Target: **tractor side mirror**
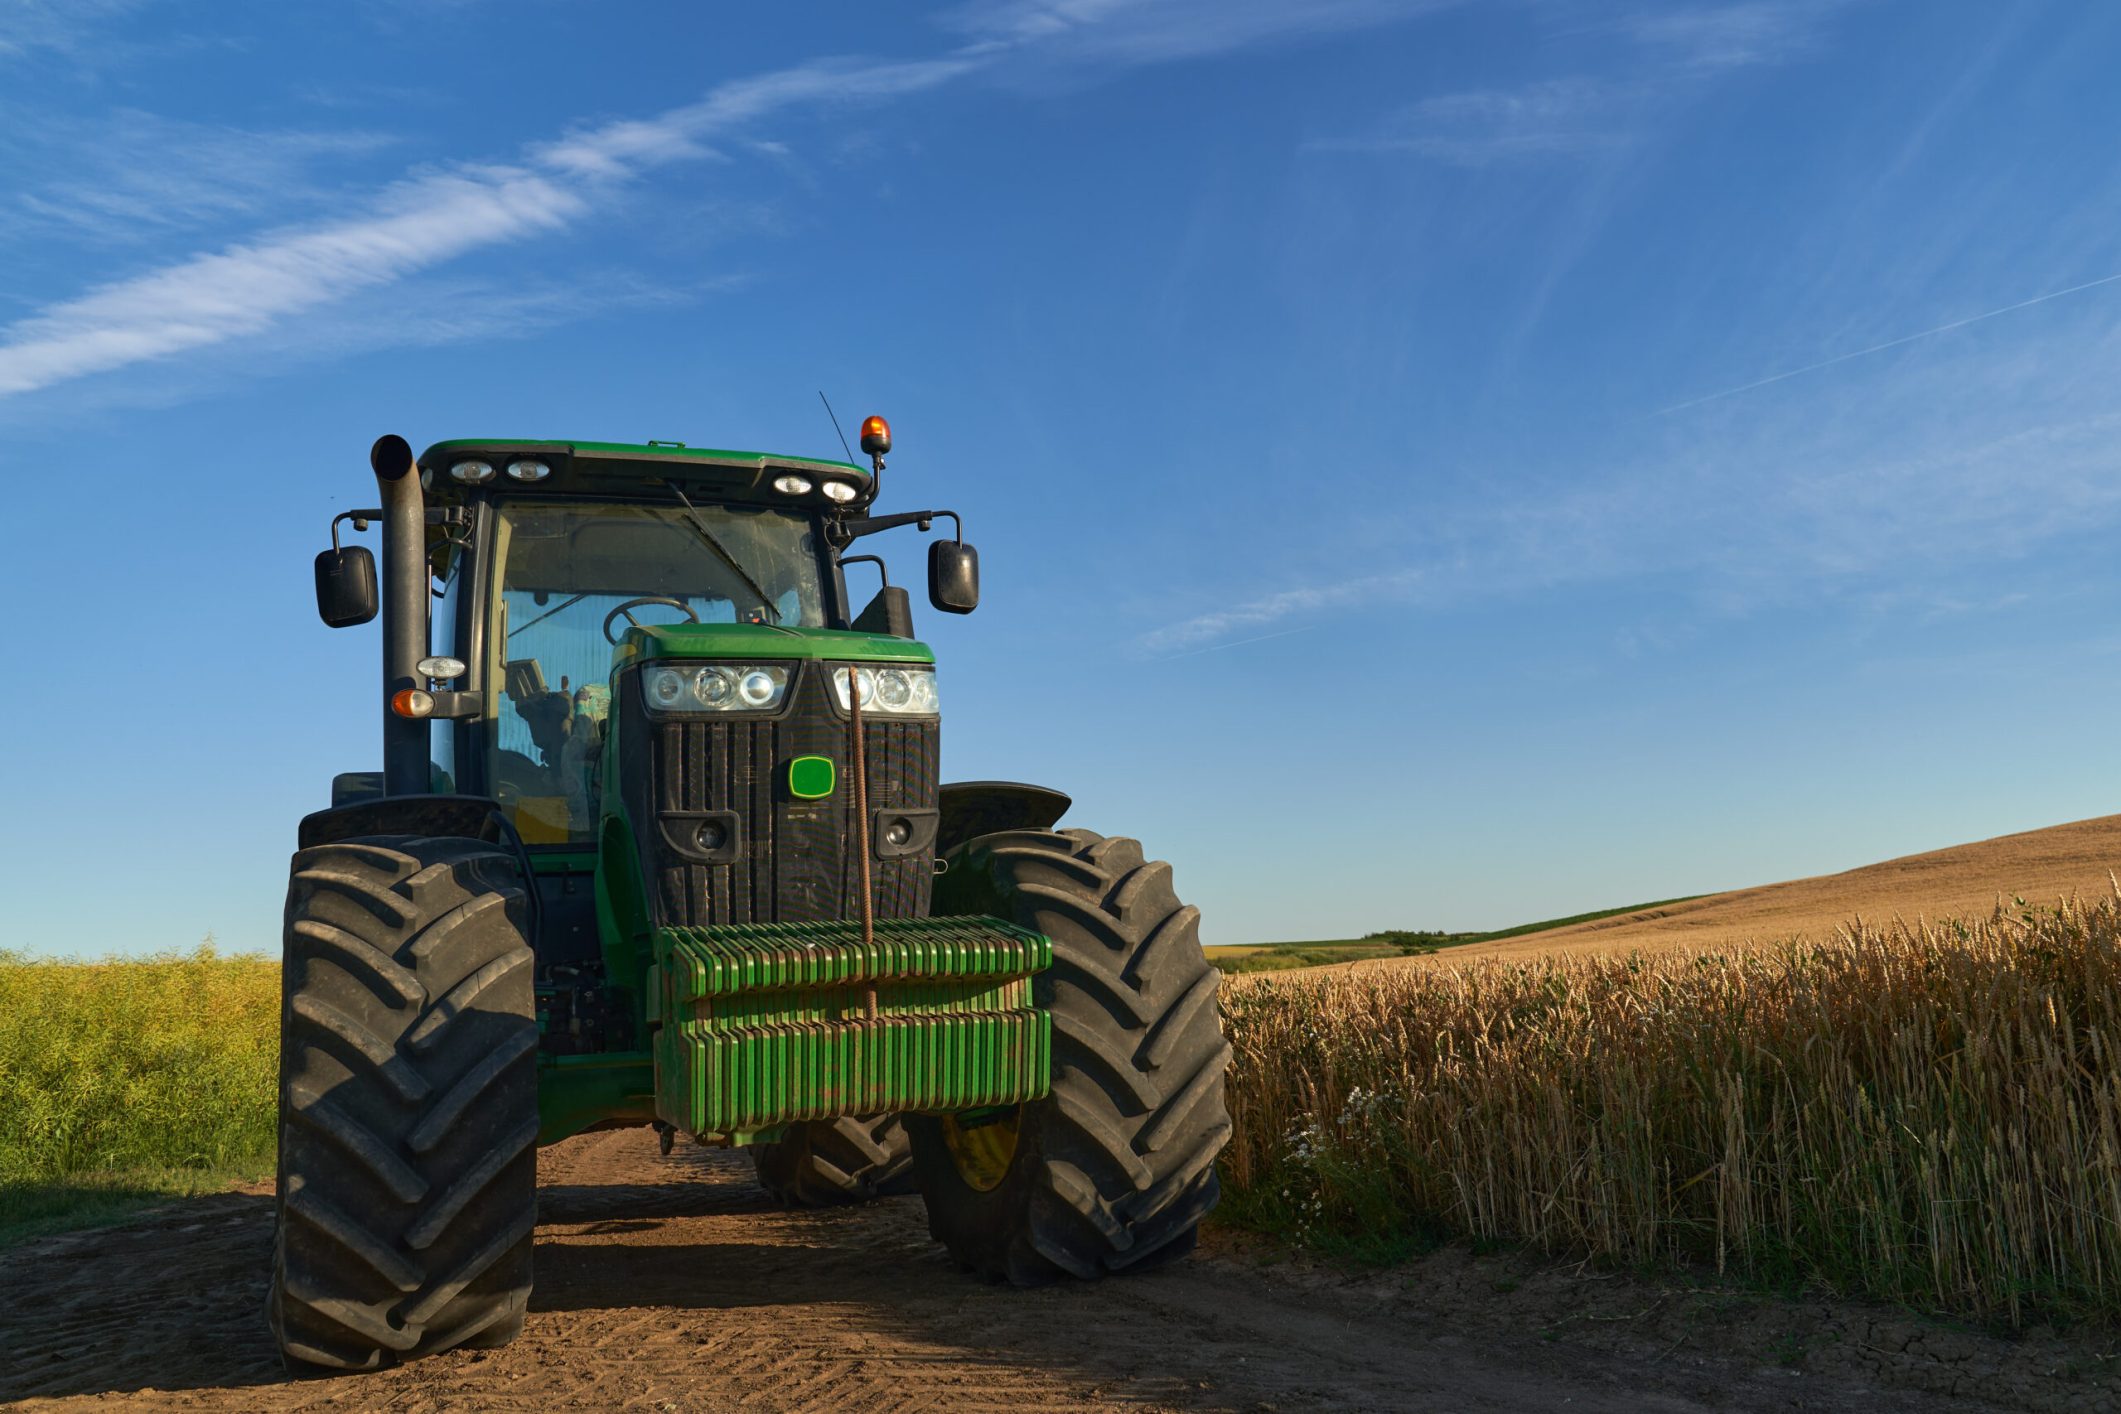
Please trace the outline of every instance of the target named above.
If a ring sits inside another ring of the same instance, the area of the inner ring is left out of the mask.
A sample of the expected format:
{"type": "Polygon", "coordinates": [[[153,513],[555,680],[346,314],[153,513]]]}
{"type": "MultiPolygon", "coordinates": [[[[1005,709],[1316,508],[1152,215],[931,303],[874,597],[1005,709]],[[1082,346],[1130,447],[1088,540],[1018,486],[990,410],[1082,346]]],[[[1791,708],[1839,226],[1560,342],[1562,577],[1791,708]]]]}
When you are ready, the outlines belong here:
{"type": "Polygon", "coordinates": [[[937,540],[930,542],[929,563],[929,590],[931,602],[938,610],[959,614],[971,613],[979,603],[979,579],[978,556],[974,547],[959,540],[937,540]]]}
{"type": "Polygon", "coordinates": [[[315,560],[315,586],[318,611],[323,623],[334,628],[356,626],[373,620],[378,612],[377,572],[373,555],[366,546],[353,545],[321,552],[315,560]]]}

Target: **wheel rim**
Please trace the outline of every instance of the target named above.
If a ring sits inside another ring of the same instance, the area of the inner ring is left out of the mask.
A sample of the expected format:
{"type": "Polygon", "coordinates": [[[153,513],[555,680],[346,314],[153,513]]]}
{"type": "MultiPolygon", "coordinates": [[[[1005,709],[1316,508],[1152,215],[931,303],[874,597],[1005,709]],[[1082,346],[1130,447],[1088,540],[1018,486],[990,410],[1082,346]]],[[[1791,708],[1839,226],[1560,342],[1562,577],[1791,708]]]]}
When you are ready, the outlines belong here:
{"type": "Polygon", "coordinates": [[[959,1176],[969,1187],[987,1193],[999,1187],[1012,1165],[1017,1150],[1020,1131],[1021,1105],[959,1116],[943,1116],[942,1124],[943,1139],[959,1176]]]}

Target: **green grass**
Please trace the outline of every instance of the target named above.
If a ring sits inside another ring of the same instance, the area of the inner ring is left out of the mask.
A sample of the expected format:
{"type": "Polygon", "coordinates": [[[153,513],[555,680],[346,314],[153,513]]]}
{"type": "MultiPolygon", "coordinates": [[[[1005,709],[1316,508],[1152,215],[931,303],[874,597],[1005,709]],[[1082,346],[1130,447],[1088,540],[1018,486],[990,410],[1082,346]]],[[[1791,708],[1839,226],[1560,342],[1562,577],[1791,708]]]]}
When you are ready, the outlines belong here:
{"type": "Polygon", "coordinates": [[[1386,957],[1427,955],[1441,949],[1508,939],[1689,901],[1702,896],[1696,895],[1624,906],[1531,923],[1494,931],[1453,933],[1434,931],[1384,930],[1359,939],[1309,941],[1209,947],[1205,950],[1210,960],[1226,973],[1277,971],[1386,957]]]}
{"type": "Polygon", "coordinates": [[[0,1244],[40,1232],[115,1218],[149,1203],[270,1175],[274,1162],[279,967],[271,958],[219,956],[208,946],[188,955],[92,962],[35,960],[0,952],[0,1244]]]}

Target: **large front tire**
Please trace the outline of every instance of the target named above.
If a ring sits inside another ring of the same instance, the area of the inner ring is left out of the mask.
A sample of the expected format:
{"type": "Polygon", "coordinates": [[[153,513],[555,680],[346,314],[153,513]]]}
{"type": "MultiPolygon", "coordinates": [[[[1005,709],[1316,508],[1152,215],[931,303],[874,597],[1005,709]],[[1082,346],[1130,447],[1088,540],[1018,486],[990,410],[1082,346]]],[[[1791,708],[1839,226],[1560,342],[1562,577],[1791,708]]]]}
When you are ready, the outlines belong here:
{"type": "Polygon", "coordinates": [[[961,1266],[1024,1286],[1158,1265],[1187,1253],[1219,1193],[1213,1162],[1230,1135],[1223,1076],[1232,1050],[1220,1030],[1219,973],[1205,961],[1198,939],[1198,910],[1176,899],[1168,864],[1146,861],[1137,842],[1079,831],[1024,830],[979,837],[952,851],[948,871],[937,880],[935,913],[995,915],[1047,935],[1054,945],[1053,966],[1034,980],[1034,996],[1053,1018],[1053,1076],[1049,1096],[1017,1107],[967,1116],[908,1116],[906,1122],[933,1234],[961,1266]]]}
{"type": "Polygon", "coordinates": [[[506,1341],[520,1329],[530,1290],[538,1117],[532,951],[526,942],[524,885],[512,856],[471,839],[391,836],[348,840],[300,851],[293,859],[285,932],[277,1228],[268,1316],[289,1368],[372,1369],[402,1357],[506,1341]]]}

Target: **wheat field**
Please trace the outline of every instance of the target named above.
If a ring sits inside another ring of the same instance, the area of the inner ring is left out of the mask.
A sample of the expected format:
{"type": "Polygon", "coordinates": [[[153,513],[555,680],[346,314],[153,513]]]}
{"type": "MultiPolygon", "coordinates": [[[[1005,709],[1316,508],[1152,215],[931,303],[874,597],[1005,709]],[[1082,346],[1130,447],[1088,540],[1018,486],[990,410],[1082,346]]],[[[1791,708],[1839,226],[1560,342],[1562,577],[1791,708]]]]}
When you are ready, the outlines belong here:
{"type": "Polygon", "coordinates": [[[1522,1244],[1638,1265],[1699,1264],[1778,1285],[1810,1285],[2017,1324],[2033,1313],[2121,1313],[2121,912],[2108,899],[2001,911],[1981,923],[1846,929],[1830,940],[1723,952],[1548,956],[1232,984],[1227,990],[1236,1135],[1224,1163],[1232,1217],[1325,1247],[1374,1255],[1451,1236],[1522,1244]]]}
{"type": "MultiPolygon", "coordinates": [[[[2105,898],[2047,909],[2011,908],[1976,924],[1848,929],[1828,941],[1722,951],[1505,959],[1226,983],[1234,1137],[1224,1161],[1227,1219],[1335,1252],[1379,1259],[1450,1237],[1525,1244],[1632,1265],[1704,1264],[1773,1285],[1813,1285],[2011,1323],[2071,1313],[2121,1314],[2121,1021],[2121,901],[2105,898]]],[[[278,964],[203,951],[179,957],[88,963],[0,958],[0,1238],[78,1221],[143,1201],[271,1173],[278,964]]]]}

